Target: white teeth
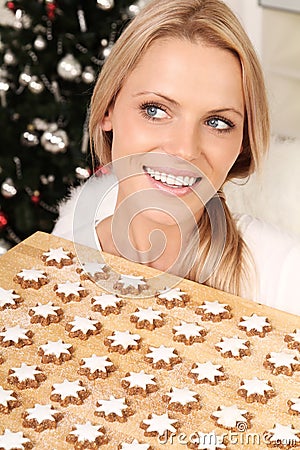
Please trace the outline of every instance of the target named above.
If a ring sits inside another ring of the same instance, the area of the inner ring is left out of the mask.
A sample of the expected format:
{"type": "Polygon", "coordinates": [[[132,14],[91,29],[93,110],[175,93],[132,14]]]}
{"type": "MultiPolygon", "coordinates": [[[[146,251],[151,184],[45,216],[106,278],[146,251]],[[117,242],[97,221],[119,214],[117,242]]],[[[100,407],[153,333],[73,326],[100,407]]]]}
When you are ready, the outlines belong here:
{"type": "Polygon", "coordinates": [[[144,169],[150,176],[156,180],[171,186],[181,187],[185,186],[185,187],[189,186],[189,187],[193,186],[198,179],[199,178],[187,176],[176,176],[162,172],[156,171],[150,168],[146,167],[144,167],[144,169]]]}
{"type": "MultiPolygon", "coordinates": [[[[171,175],[168,175],[166,179],[166,183],[170,185],[174,185],[175,183],[175,176],[171,175]]],[[[164,180],[162,176],[162,180],[164,183],[164,180]]]]}
{"type": "Polygon", "coordinates": [[[167,179],[167,175],[164,173],[161,174],[161,179],[160,180],[161,182],[166,183],[167,179]]]}
{"type": "Polygon", "coordinates": [[[190,179],[187,175],[185,178],[184,176],[184,185],[188,186],[189,184],[190,179]]]}
{"type": "Polygon", "coordinates": [[[184,179],[183,176],[179,176],[175,178],[175,184],[179,186],[182,186],[183,184],[184,179]]]}

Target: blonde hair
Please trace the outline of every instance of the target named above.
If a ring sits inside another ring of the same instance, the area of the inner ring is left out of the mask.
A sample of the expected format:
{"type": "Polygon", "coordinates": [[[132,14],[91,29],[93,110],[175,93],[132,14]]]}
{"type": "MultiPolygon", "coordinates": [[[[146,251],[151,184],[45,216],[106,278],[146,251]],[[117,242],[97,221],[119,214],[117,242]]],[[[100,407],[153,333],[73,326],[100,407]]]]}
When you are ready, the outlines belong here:
{"type": "MultiPolygon", "coordinates": [[[[247,177],[258,168],[261,160],[267,150],[269,142],[269,118],[268,105],[262,70],[252,44],[236,16],[221,0],[151,0],[125,29],[115,44],[100,73],[92,96],[90,120],[90,139],[95,158],[103,165],[111,161],[112,132],[102,131],[101,122],[110,107],[114,102],[125,80],[137,65],[144,54],[154,41],[165,38],[185,39],[195,43],[200,40],[207,44],[230,51],[239,59],[242,71],[245,106],[245,117],[243,143],[243,149],[229,173],[227,179],[247,177]]],[[[227,224],[225,248],[217,269],[205,284],[237,294],[241,294],[241,279],[245,283],[249,266],[250,256],[222,195],[221,197],[227,224]]],[[[201,241],[197,262],[189,274],[188,278],[198,281],[210,244],[210,230],[208,213],[204,213],[199,224],[199,233],[207,238],[205,242],[201,241]]]]}

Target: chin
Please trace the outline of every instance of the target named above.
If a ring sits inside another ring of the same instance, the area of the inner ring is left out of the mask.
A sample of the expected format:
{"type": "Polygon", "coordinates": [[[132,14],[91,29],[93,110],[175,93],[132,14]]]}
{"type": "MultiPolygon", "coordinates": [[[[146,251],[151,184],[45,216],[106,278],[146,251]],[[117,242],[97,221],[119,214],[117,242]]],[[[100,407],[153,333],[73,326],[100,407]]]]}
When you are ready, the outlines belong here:
{"type": "Polygon", "coordinates": [[[166,211],[155,210],[151,208],[151,209],[143,211],[140,215],[145,219],[150,222],[150,221],[157,225],[158,227],[161,226],[172,226],[176,225],[177,222],[178,224],[178,218],[172,217],[172,215],[166,211]]]}

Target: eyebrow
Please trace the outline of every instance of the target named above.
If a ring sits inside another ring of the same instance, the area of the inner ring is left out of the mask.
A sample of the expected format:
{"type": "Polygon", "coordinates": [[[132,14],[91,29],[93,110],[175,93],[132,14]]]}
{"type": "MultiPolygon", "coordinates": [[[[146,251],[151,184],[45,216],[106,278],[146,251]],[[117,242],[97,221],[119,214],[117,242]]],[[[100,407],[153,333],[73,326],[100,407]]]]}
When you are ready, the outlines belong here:
{"type": "Polygon", "coordinates": [[[235,108],[231,107],[232,108],[223,108],[210,111],[208,112],[211,114],[215,114],[227,112],[233,112],[237,114],[243,118],[244,118],[244,114],[240,111],[235,108]]]}
{"type": "MultiPolygon", "coordinates": [[[[137,93],[133,95],[133,97],[137,97],[151,94],[162,98],[169,102],[175,106],[180,106],[178,102],[175,100],[159,92],[151,91],[143,91],[137,93]]],[[[233,107],[229,107],[227,108],[223,108],[210,110],[208,113],[211,114],[218,114],[228,112],[233,112],[237,114],[241,117],[244,118],[244,114],[240,111],[237,109],[233,107]]]]}
{"type": "Polygon", "coordinates": [[[143,92],[139,92],[135,94],[134,93],[134,97],[136,97],[144,95],[148,95],[150,94],[155,95],[164,99],[169,102],[175,106],[179,106],[179,103],[173,99],[159,92],[151,91],[141,91],[143,92]]]}

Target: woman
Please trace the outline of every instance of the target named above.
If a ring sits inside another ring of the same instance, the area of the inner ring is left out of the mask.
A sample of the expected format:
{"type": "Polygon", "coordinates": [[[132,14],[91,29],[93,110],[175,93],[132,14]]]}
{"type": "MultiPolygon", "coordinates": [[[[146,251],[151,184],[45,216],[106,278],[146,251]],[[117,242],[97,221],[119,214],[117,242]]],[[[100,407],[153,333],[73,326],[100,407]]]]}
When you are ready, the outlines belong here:
{"type": "Polygon", "coordinates": [[[294,267],[300,260],[300,249],[292,240],[255,219],[245,216],[231,217],[221,188],[231,178],[248,176],[257,169],[268,148],[269,136],[269,121],[267,101],[262,71],[250,41],[234,14],[224,3],[218,0],[151,0],[125,30],[114,46],[98,78],[91,103],[90,134],[96,162],[103,166],[109,163],[114,174],[91,180],[74,194],[72,201],[64,206],[53,233],[92,246],[98,245],[103,251],[122,256],[236,294],[241,295],[298,314],[300,301],[291,296],[294,282],[294,267]],[[271,254],[277,242],[276,254],[271,254]],[[71,229],[72,220],[74,236],[71,229]]]}

